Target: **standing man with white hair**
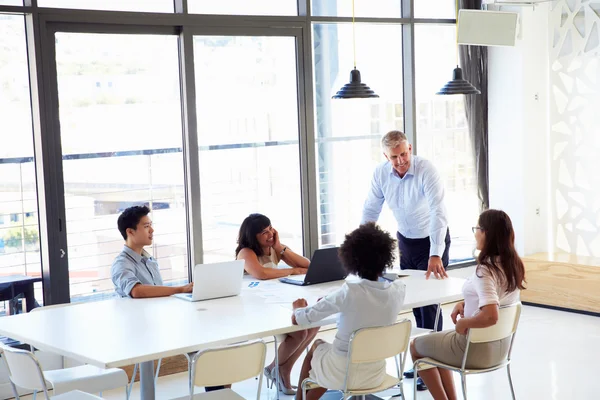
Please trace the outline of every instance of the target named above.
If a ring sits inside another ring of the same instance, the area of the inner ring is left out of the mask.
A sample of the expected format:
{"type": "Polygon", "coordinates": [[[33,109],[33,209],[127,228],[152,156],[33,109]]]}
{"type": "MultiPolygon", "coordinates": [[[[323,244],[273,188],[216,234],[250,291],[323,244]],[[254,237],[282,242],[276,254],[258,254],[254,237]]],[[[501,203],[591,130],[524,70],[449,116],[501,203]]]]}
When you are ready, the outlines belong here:
{"type": "MultiPolygon", "coordinates": [[[[384,201],[388,204],[393,213],[398,225],[397,235],[401,269],[416,269],[425,271],[427,280],[432,273],[436,278],[448,277],[445,270],[449,261],[450,238],[444,201],[444,186],[438,172],[431,162],[421,157],[412,155],[412,146],[403,132],[394,130],[387,133],[382,139],[382,147],[387,161],[377,166],[374,172],[369,193],[363,207],[362,223],[378,220],[384,201]]],[[[413,309],[417,327],[441,331],[443,323],[441,313],[436,330],[434,326],[437,310],[437,304],[413,309]]],[[[426,390],[426,387],[419,378],[419,390],[426,390]]],[[[405,376],[412,377],[409,370],[405,376]]]]}

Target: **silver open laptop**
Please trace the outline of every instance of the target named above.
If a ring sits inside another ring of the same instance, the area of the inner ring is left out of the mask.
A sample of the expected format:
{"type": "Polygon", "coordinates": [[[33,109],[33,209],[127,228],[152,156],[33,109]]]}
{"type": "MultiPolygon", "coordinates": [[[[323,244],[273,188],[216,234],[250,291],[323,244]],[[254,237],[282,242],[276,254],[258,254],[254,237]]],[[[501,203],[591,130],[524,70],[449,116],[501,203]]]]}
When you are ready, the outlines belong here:
{"type": "Polygon", "coordinates": [[[237,260],[235,261],[207,264],[199,264],[194,267],[193,276],[193,280],[194,284],[192,293],[182,293],[173,296],[190,301],[198,301],[238,295],[241,291],[244,267],[244,260],[237,260]]]}

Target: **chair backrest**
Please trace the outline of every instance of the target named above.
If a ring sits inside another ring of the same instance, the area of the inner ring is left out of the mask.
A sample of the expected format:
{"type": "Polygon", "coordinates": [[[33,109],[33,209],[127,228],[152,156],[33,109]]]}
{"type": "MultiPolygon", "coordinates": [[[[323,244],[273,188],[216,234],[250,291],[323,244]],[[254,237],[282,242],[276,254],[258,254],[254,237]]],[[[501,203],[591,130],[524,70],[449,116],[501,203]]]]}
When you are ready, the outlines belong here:
{"type": "Polygon", "coordinates": [[[262,377],[262,371],[264,366],[266,354],[266,346],[262,339],[224,347],[204,350],[197,353],[192,362],[192,375],[195,386],[217,386],[235,383],[258,376],[262,377]]]}
{"type": "Polygon", "coordinates": [[[482,343],[495,341],[507,338],[515,333],[519,322],[522,307],[520,302],[509,305],[499,307],[499,316],[495,325],[485,328],[474,328],[469,330],[468,339],[469,343],[482,343]]]}
{"type": "Polygon", "coordinates": [[[47,388],[43,373],[39,362],[32,352],[1,345],[0,348],[3,357],[6,363],[10,381],[15,385],[25,389],[29,389],[33,390],[42,391],[47,394],[47,388]]]}
{"type": "Polygon", "coordinates": [[[350,339],[349,360],[352,363],[365,363],[384,360],[395,356],[408,350],[411,330],[411,320],[405,319],[391,325],[385,326],[364,328],[358,330],[353,333],[350,339]]]}

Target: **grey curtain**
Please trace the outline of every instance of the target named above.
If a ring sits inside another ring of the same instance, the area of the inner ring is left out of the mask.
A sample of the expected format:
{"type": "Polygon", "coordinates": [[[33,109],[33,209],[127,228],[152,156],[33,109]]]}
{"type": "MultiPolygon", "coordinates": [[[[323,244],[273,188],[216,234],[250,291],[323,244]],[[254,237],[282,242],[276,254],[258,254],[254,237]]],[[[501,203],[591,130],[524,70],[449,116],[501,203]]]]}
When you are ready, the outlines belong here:
{"type": "MultiPolygon", "coordinates": [[[[459,51],[460,65],[463,71],[463,77],[480,90],[481,95],[468,95],[464,96],[466,116],[474,157],[480,207],[482,211],[489,208],[488,149],[488,67],[487,46],[477,46],[459,45],[459,51]]],[[[481,9],[481,0],[459,0],[459,8],[464,9],[481,9]]]]}

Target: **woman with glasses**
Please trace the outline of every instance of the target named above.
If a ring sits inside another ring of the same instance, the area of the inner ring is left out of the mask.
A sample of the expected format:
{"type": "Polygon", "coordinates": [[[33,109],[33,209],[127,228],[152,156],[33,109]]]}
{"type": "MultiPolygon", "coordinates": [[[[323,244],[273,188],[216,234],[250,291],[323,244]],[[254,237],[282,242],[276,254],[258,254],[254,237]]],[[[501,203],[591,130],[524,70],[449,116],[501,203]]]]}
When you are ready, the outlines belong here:
{"type": "MultiPolygon", "coordinates": [[[[498,319],[500,306],[512,304],[519,301],[520,291],[524,289],[525,277],[524,266],[514,247],[514,231],[510,218],[505,212],[498,210],[486,210],[480,216],[477,226],[472,228],[475,235],[477,248],[480,252],[477,261],[478,265],[473,275],[467,279],[463,287],[464,300],[456,305],[451,315],[456,329],[434,333],[414,339],[410,348],[413,360],[429,357],[460,368],[466,347],[468,330],[472,328],[484,328],[495,325],[498,319]]],[[[505,358],[509,349],[510,337],[495,342],[470,344],[466,368],[483,369],[497,365],[505,358]]],[[[435,400],[457,399],[451,371],[445,369],[431,368],[418,372],[435,400]]]]}

